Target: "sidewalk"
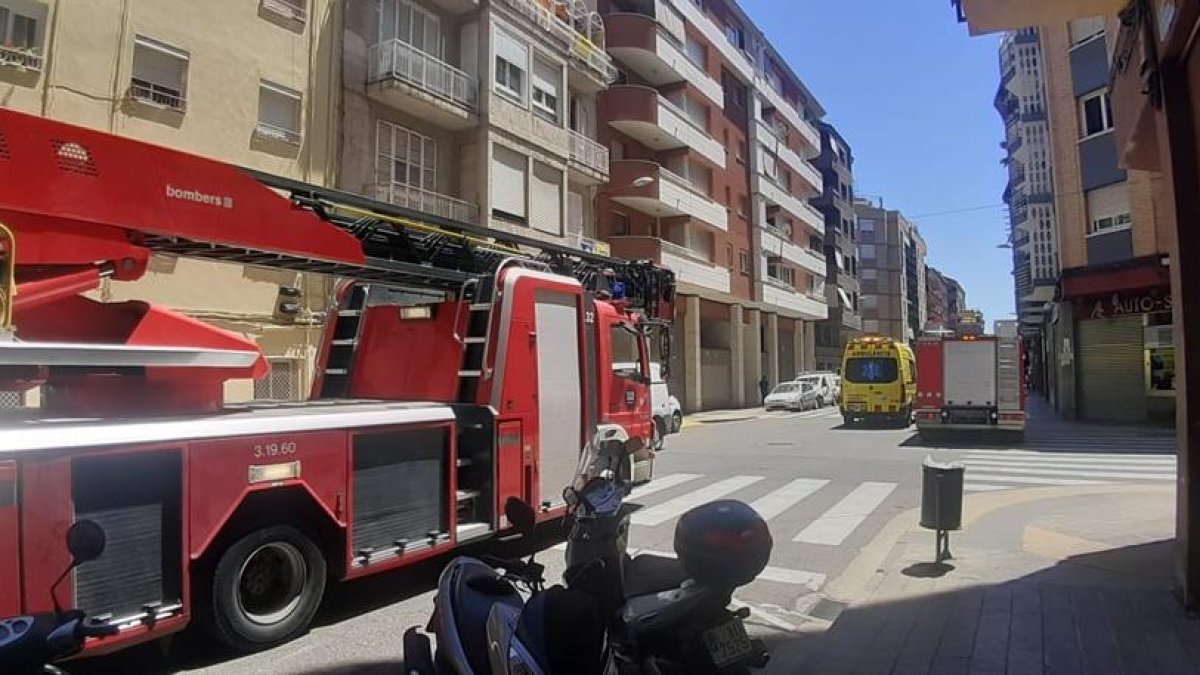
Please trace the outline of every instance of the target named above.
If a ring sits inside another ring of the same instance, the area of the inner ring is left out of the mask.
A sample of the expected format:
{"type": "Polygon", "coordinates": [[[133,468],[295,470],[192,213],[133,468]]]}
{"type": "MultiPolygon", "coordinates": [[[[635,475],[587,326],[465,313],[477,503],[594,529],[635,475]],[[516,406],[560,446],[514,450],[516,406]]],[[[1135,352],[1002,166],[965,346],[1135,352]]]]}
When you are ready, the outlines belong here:
{"type": "Polygon", "coordinates": [[[768,672],[843,675],[875,673],[883,675],[956,675],[1096,674],[1133,675],[1200,673],[1200,621],[1186,617],[1175,595],[1173,574],[1174,488],[1158,486],[1043,488],[967,497],[964,530],[951,536],[952,561],[934,566],[934,534],[916,526],[916,514],[908,513],[895,520],[889,551],[874,559],[869,546],[860,562],[830,586],[815,615],[832,610],[832,627],[814,619],[797,631],[768,637],[775,657],[768,672]]]}
{"type": "Polygon", "coordinates": [[[684,417],[684,427],[695,424],[705,424],[751,420],[762,416],[767,413],[762,406],[738,409],[703,411],[689,414],[684,417]]]}

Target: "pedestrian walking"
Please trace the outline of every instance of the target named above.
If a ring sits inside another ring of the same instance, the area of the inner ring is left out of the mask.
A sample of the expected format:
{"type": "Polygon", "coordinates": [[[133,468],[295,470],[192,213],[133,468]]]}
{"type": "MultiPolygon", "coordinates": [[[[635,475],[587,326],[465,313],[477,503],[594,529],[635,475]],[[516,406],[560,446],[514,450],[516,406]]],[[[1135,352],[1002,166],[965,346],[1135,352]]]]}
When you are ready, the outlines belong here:
{"type": "Polygon", "coordinates": [[[770,384],[768,380],[764,374],[760,379],[758,383],[759,388],[761,393],[761,399],[765,399],[770,392],[770,384]]]}

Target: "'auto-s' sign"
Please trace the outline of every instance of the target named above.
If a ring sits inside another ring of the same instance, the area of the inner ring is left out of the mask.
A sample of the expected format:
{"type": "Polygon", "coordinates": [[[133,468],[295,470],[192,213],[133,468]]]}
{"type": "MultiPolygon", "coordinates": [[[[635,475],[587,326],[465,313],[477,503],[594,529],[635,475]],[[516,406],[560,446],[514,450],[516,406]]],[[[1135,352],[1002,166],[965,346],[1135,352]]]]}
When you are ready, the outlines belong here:
{"type": "Polygon", "coordinates": [[[234,208],[234,202],[232,196],[217,195],[196,190],[178,188],[167,183],[166,188],[166,196],[169,198],[187,201],[230,209],[234,208]]]}

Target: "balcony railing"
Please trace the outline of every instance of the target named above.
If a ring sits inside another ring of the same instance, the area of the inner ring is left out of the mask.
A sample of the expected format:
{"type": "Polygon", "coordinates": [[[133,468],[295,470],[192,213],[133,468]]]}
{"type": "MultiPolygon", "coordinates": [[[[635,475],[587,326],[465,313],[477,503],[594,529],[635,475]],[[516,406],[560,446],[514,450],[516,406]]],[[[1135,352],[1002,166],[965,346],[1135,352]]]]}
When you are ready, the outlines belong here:
{"type": "Polygon", "coordinates": [[[0,45],[0,66],[13,66],[26,69],[38,71],[42,69],[43,61],[43,57],[37,48],[23,48],[4,46],[0,45]]]}
{"type": "Polygon", "coordinates": [[[372,82],[392,78],[408,83],[418,88],[469,109],[475,109],[478,102],[478,81],[459,69],[432,56],[398,39],[372,45],[368,55],[370,67],[369,77],[372,82]]]}
{"type": "Polygon", "coordinates": [[[463,222],[478,223],[479,209],[476,204],[416,187],[400,183],[385,183],[376,186],[375,198],[393,204],[425,213],[463,222]]]}
{"type": "Polygon", "coordinates": [[[264,8],[282,16],[299,22],[303,22],[307,20],[306,0],[261,0],[261,6],[264,8]]]}
{"type": "Polygon", "coordinates": [[[578,20],[588,22],[588,27],[598,26],[598,29],[582,32],[551,9],[551,5],[566,7],[562,2],[541,2],[537,0],[505,0],[507,4],[526,16],[536,25],[550,33],[566,51],[600,75],[605,84],[615,82],[618,72],[603,44],[603,24],[598,15],[593,18],[590,14],[578,20]]]}
{"type": "Polygon", "coordinates": [[[135,78],[131,81],[130,97],[136,100],[182,112],[186,110],[186,97],[178,90],[135,78]]]}
{"type": "Polygon", "coordinates": [[[301,144],[302,139],[302,133],[298,131],[278,126],[263,122],[257,122],[255,129],[255,134],[261,137],[276,140],[295,145],[301,144]]]}
{"type": "Polygon", "coordinates": [[[609,171],[609,152],[608,148],[578,132],[573,130],[569,131],[570,139],[570,159],[596,172],[607,175],[609,171]]]}

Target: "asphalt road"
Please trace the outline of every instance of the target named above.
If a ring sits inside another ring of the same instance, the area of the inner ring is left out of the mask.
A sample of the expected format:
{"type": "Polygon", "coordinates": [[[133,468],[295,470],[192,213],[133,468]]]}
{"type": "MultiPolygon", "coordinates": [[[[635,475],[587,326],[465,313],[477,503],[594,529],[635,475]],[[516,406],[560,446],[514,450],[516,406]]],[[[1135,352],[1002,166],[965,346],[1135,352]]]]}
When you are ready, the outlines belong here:
{"type": "MultiPolygon", "coordinates": [[[[1174,440],[1124,436],[1108,431],[1091,438],[1049,424],[1029,434],[1022,446],[932,448],[917,439],[912,429],[845,429],[835,408],[801,413],[746,413],[724,422],[688,423],[659,456],[654,481],[636,490],[630,501],[642,507],[634,515],[630,547],[653,552],[671,552],[674,522],[689,507],[717,498],[740,499],[754,505],[768,520],[775,543],[769,567],[757,581],[736,591],[735,600],[752,608],[751,630],[787,634],[810,616],[830,609],[820,593],[896,515],[919,505],[922,460],[928,456],[964,461],[968,468],[967,491],[1007,490],[1033,486],[1172,481],[1174,456],[1167,455],[1174,440]]],[[[185,634],[168,645],[151,645],[74,666],[72,673],[182,672],[226,675],[282,673],[394,672],[401,657],[401,637],[405,628],[427,622],[441,560],[427,564],[349,584],[332,584],[313,630],[289,644],[251,656],[233,657],[199,637],[185,634]]],[[[561,529],[553,528],[538,539],[549,580],[562,573],[561,529]]]]}

